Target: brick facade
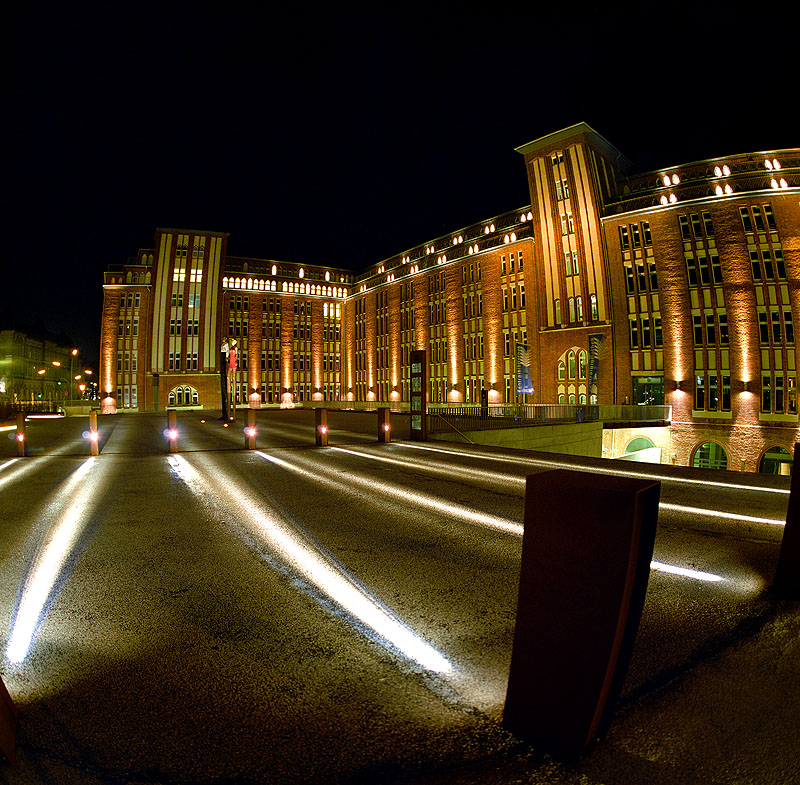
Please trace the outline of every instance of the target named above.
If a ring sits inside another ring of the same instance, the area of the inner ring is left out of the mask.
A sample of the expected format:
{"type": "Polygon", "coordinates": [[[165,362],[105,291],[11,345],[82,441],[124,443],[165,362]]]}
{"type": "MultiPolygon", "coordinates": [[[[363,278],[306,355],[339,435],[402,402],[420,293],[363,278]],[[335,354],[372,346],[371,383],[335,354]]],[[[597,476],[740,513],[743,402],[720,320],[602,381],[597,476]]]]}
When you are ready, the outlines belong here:
{"type": "Polygon", "coordinates": [[[103,411],[176,405],[169,393],[188,387],[202,408],[219,409],[218,346],[222,336],[232,329],[247,355],[248,367],[237,372],[240,406],[283,405],[326,399],[407,402],[407,353],[414,348],[428,351],[429,401],[473,404],[486,389],[491,403],[516,402],[514,349],[518,340],[527,343],[534,393],[525,399],[532,403],[671,404],[673,417],[670,460],[690,465],[708,442],[723,448],[728,467],[756,471],[766,450],[779,446],[791,453],[798,437],[794,324],[800,309],[800,152],[796,149],[740,155],[630,176],[630,163],[604,138],[583,122],[518,148],[525,162],[531,205],[459,229],[376,264],[358,274],[332,267],[227,257],[227,234],[158,229],[153,250],[144,250],[127,265],[106,272],[101,337],[103,411]],[[589,389],[590,335],[599,361],[595,384],[589,389]],[[138,342],[124,332],[133,317],[139,319],[138,342]],[[136,372],[128,369],[136,352],[136,372]]]}

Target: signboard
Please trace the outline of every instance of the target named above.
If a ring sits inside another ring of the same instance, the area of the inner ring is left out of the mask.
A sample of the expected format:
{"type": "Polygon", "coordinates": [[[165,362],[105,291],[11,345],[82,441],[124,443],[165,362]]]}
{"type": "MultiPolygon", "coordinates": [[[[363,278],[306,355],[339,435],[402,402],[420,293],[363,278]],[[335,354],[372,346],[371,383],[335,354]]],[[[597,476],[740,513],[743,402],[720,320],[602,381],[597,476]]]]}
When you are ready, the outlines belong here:
{"type": "Polygon", "coordinates": [[[427,405],[427,379],[426,352],[422,350],[415,350],[410,352],[410,436],[411,440],[425,441],[427,437],[427,423],[426,419],[427,405]]]}
{"type": "Polygon", "coordinates": [[[598,374],[600,345],[603,339],[603,334],[592,334],[588,336],[589,361],[588,368],[588,391],[591,395],[592,390],[596,383],[598,374]]]}
{"type": "Polygon", "coordinates": [[[516,391],[518,395],[525,394],[529,394],[534,392],[530,370],[529,346],[521,343],[516,343],[516,391]]]}

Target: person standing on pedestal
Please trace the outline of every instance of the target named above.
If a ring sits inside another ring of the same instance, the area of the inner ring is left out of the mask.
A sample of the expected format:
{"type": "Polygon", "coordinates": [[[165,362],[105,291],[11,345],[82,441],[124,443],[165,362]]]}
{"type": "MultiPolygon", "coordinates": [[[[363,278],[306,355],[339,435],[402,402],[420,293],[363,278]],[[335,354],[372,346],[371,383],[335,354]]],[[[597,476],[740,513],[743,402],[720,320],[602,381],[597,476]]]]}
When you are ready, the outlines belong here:
{"type": "Polygon", "coordinates": [[[236,378],[238,345],[236,339],[230,339],[230,344],[228,358],[228,385],[230,397],[229,412],[229,420],[233,421],[235,419],[236,401],[236,378]]]}
{"type": "Polygon", "coordinates": [[[230,352],[228,336],[224,336],[220,348],[220,367],[221,399],[222,415],[218,420],[225,421],[229,420],[228,408],[229,394],[228,373],[229,353],[230,352]]]}

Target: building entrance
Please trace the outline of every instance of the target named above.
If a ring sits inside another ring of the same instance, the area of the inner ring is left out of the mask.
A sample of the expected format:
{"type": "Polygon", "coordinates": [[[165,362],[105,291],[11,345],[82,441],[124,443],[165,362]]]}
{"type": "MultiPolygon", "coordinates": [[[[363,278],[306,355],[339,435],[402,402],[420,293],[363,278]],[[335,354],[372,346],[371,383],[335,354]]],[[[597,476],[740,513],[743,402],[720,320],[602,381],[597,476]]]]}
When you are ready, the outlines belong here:
{"type": "Polygon", "coordinates": [[[664,405],[664,376],[636,376],[632,378],[633,384],[633,403],[641,405],[664,405]]]}

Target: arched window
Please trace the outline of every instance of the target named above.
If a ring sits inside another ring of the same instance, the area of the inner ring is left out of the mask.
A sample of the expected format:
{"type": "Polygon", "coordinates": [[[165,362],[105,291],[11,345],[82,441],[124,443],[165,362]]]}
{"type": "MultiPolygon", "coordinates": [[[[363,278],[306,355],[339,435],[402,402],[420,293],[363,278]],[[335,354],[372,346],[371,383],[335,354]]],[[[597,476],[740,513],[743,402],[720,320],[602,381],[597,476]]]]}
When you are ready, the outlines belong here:
{"type": "Polygon", "coordinates": [[[633,453],[645,449],[652,448],[656,445],[648,438],[639,436],[632,439],[625,448],[625,454],[633,453]]]}
{"type": "Polygon", "coordinates": [[[555,299],[555,320],[556,324],[561,324],[561,310],[560,299],[555,299]]]}
{"type": "Polygon", "coordinates": [[[579,378],[584,379],[586,378],[586,366],[587,356],[585,351],[581,351],[579,354],[578,366],[579,372],[579,378]]]}
{"type": "Polygon", "coordinates": [[[199,405],[199,395],[197,390],[188,386],[178,386],[169,392],[168,397],[168,405],[172,407],[179,406],[184,406],[199,405]]]}
{"type": "Polygon", "coordinates": [[[578,321],[583,321],[583,312],[582,297],[578,295],[577,300],[577,315],[578,321]]]}
{"type": "Polygon", "coordinates": [[[586,404],[586,395],[584,394],[580,394],[579,397],[579,402],[582,406],[586,404]]]}
{"type": "Polygon", "coordinates": [[[699,447],[695,452],[692,465],[696,468],[727,469],[728,465],[728,458],[724,449],[718,444],[714,442],[706,442],[699,447]]]}
{"type": "Polygon", "coordinates": [[[558,362],[558,380],[565,380],[565,373],[566,367],[563,360],[558,362]]]}
{"type": "Polygon", "coordinates": [[[574,351],[570,351],[568,355],[568,373],[569,379],[575,379],[576,363],[576,357],[574,351]]]}
{"type": "Polygon", "coordinates": [[[565,395],[562,393],[558,395],[558,404],[560,405],[564,405],[565,403],[565,395]]]}
{"type": "Polygon", "coordinates": [[[576,401],[576,397],[574,393],[569,394],[569,404],[571,405],[575,405],[576,401]]]}
{"type": "Polygon", "coordinates": [[[598,320],[599,317],[598,314],[597,297],[594,293],[590,296],[591,318],[593,320],[598,320]]]}
{"type": "Polygon", "coordinates": [[[790,476],[792,472],[792,457],[787,449],[779,446],[775,446],[767,450],[762,457],[759,466],[759,472],[767,474],[790,476]]]}
{"type": "Polygon", "coordinates": [[[569,322],[572,323],[575,321],[575,302],[574,298],[569,298],[568,304],[569,306],[569,322]]]}

